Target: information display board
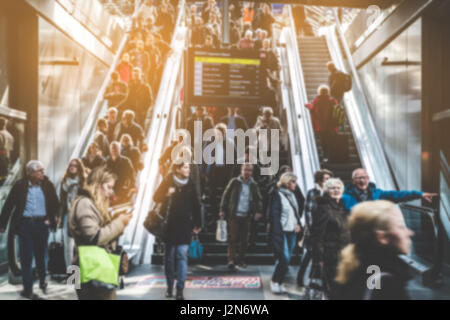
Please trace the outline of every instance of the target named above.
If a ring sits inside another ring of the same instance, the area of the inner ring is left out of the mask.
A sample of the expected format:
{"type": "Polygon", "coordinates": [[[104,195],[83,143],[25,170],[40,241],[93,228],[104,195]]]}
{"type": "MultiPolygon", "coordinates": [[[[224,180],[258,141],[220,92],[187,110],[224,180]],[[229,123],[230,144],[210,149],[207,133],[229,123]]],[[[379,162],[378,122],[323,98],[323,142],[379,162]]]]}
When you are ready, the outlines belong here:
{"type": "Polygon", "coordinates": [[[189,48],[187,54],[186,74],[187,102],[190,105],[209,106],[259,106],[263,103],[262,98],[262,76],[261,59],[258,53],[242,51],[234,49],[217,49],[207,50],[195,48],[189,48]]]}

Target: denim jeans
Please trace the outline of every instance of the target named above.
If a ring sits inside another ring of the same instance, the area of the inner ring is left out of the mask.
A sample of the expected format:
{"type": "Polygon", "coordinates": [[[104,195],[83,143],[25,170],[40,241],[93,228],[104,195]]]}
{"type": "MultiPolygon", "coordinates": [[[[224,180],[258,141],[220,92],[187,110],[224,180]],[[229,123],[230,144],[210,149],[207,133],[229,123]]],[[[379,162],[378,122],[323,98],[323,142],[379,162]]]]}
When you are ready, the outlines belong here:
{"type": "Polygon", "coordinates": [[[289,269],[289,265],[295,246],[297,237],[295,232],[283,232],[283,254],[277,261],[273,276],[272,281],[276,283],[282,284],[287,273],[289,269]]]}
{"type": "Polygon", "coordinates": [[[33,290],[33,280],[32,261],[34,255],[37,270],[39,277],[40,284],[45,283],[46,273],[46,263],[48,251],[48,244],[49,228],[44,221],[40,221],[22,220],[19,226],[19,230],[18,234],[19,238],[19,250],[22,276],[23,280],[24,291],[30,294],[33,290]]]}
{"type": "Polygon", "coordinates": [[[184,288],[187,275],[188,263],[188,253],[189,245],[172,245],[166,243],[165,248],[165,272],[167,283],[167,285],[170,291],[173,287],[176,272],[177,285],[176,286],[177,290],[183,290],[184,288]]]}
{"type": "Polygon", "coordinates": [[[64,217],[63,224],[63,237],[65,256],[66,268],[67,268],[72,265],[72,264],[74,249],[75,244],[74,239],[69,236],[68,216],[68,212],[64,217]]]}

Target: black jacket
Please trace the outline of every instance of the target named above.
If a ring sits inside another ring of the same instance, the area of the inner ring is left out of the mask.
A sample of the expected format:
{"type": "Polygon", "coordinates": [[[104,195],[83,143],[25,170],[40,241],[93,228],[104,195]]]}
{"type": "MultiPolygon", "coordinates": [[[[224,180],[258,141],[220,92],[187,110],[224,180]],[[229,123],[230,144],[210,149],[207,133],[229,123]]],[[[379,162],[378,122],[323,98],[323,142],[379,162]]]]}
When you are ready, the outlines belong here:
{"type": "MultiPolygon", "coordinates": [[[[265,217],[267,220],[270,214],[270,208],[269,204],[270,200],[270,196],[274,191],[278,190],[277,184],[279,180],[280,176],[276,175],[268,184],[265,188],[267,190],[267,194],[269,198],[268,201],[266,210],[264,211],[265,215],[265,217]]],[[[300,218],[303,214],[303,212],[305,204],[305,199],[303,194],[301,190],[297,184],[295,189],[294,194],[296,198],[300,213],[300,218]]]]}
{"type": "Polygon", "coordinates": [[[188,119],[187,122],[187,129],[191,135],[192,143],[194,143],[195,137],[194,132],[195,134],[195,122],[197,121],[201,121],[202,123],[202,132],[206,132],[205,131],[213,128],[214,124],[212,118],[208,116],[204,115],[202,117],[198,117],[194,115],[188,119]]]}
{"type": "Polygon", "coordinates": [[[141,126],[137,123],[133,121],[128,127],[124,127],[122,123],[120,123],[116,125],[114,135],[115,133],[115,139],[113,140],[120,141],[123,134],[129,134],[131,137],[135,146],[140,147],[142,146],[144,138],[144,132],[141,126]]]}
{"type": "Polygon", "coordinates": [[[329,74],[329,82],[330,92],[331,96],[335,98],[339,101],[341,101],[345,90],[344,85],[345,87],[345,75],[342,71],[338,70],[329,74]]]}
{"type": "Polygon", "coordinates": [[[142,157],[141,153],[137,147],[133,147],[129,146],[128,148],[122,148],[121,153],[121,155],[128,158],[131,162],[136,172],[141,171],[143,168],[142,157]]]}
{"type": "Polygon", "coordinates": [[[102,156],[98,155],[97,155],[92,162],[89,161],[89,157],[87,156],[83,157],[82,161],[85,168],[92,170],[98,167],[105,165],[105,160],[102,156]]]}
{"type": "MultiPolygon", "coordinates": [[[[236,115],[235,118],[235,129],[241,129],[245,131],[248,129],[248,125],[246,121],[242,116],[236,115]]],[[[228,115],[221,118],[220,121],[221,122],[227,125],[228,125],[229,119],[230,118],[228,115]]]]}
{"type": "Polygon", "coordinates": [[[324,261],[324,251],[338,253],[349,241],[349,232],[347,224],[347,212],[344,204],[342,200],[338,203],[328,195],[316,197],[316,204],[312,212],[312,228],[310,238],[313,248],[312,253],[314,262],[319,262],[324,261]]]}
{"type": "Polygon", "coordinates": [[[111,82],[106,89],[104,96],[104,99],[108,101],[108,106],[111,107],[118,105],[121,102],[126,98],[128,93],[128,89],[127,84],[119,80],[117,81],[111,81],[111,82]]]}
{"type": "Polygon", "coordinates": [[[336,286],[330,298],[337,300],[409,300],[410,297],[406,289],[407,284],[412,278],[412,274],[410,266],[395,253],[381,248],[369,250],[363,250],[363,255],[360,259],[361,263],[359,268],[352,273],[349,280],[346,284],[336,286]],[[379,289],[368,289],[367,284],[368,277],[375,276],[367,271],[369,266],[377,266],[380,268],[381,278],[379,289]]]}
{"type": "Polygon", "coordinates": [[[135,177],[136,173],[130,159],[121,155],[114,161],[110,157],[107,161],[106,164],[108,170],[113,173],[117,176],[117,180],[114,187],[114,190],[117,196],[122,199],[122,198],[126,197],[131,188],[135,187],[135,177]]]}
{"type": "MultiPolygon", "coordinates": [[[[23,178],[16,182],[9,193],[0,216],[0,228],[6,229],[8,223],[11,216],[11,230],[15,233],[17,233],[20,222],[24,212],[28,193],[29,183],[29,178],[23,178]]],[[[55,230],[56,227],[56,218],[59,212],[59,202],[54,185],[52,183],[46,176],[41,184],[41,187],[45,197],[47,218],[50,222],[50,227],[55,230]]]]}
{"type": "Polygon", "coordinates": [[[118,108],[121,112],[127,109],[130,109],[136,113],[136,120],[140,117],[145,117],[149,108],[150,108],[153,103],[153,96],[152,91],[149,85],[141,81],[131,80],[128,85],[129,90],[127,98],[122,102],[120,104],[118,108]]]}
{"type": "Polygon", "coordinates": [[[153,199],[157,203],[162,203],[164,210],[168,210],[168,220],[165,239],[163,239],[167,244],[178,245],[188,244],[191,242],[193,227],[201,227],[201,208],[195,185],[190,178],[186,186],[178,187],[173,180],[173,174],[170,174],[165,177],[155,193],[153,199]],[[170,187],[174,187],[176,190],[174,194],[167,198],[167,194],[170,187]]]}

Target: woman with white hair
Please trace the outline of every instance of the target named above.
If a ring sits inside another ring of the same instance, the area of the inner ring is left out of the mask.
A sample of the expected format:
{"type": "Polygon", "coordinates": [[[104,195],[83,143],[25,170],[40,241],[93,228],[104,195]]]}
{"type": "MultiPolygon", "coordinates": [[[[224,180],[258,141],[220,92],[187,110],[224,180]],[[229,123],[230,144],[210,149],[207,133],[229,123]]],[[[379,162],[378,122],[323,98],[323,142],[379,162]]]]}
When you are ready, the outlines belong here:
{"type": "Polygon", "coordinates": [[[297,177],[291,172],[286,172],[280,178],[277,187],[270,195],[269,205],[270,223],[270,244],[274,252],[277,263],[272,277],[271,288],[272,292],[277,294],[287,292],[283,284],[296,243],[297,235],[301,230],[300,222],[301,216],[300,206],[295,195],[297,177]]]}
{"type": "Polygon", "coordinates": [[[239,49],[245,50],[249,50],[254,48],[253,32],[252,30],[248,30],[245,32],[245,36],[239,41],[237,45],[239,49]]]}
{"type": "Polygon", "coordinates": [[[312,244],[312,257],[313,261],[312,278],[318,278],[322,280],[324,292],[329,296],[330,292],[335,286],[334,279],[336,275],[339,253],[349,242],[349,235],[347,223],[347,212],[343,201],[342,200],[344,189],[344,184],[339,178],[331,178],[325,182],[323,187],[324,191],[324,195],[316,198],[316,203],[312,213],[312,223],[310,240],[312,244]]]}
{"type": "Polygon", "coordinates": [[[338,106],[338,101],[330,95],[330,88],[326,85],[321,85],[318,89],[318,94],[312,103],[307,105],[311,112],[312,119],[315,132],[320,136],[320,140],[323,150],[324,163],[333,157],[336,143],[336,134],[338,129],[337,122],[333,115],[334,108],[338,106]]]}

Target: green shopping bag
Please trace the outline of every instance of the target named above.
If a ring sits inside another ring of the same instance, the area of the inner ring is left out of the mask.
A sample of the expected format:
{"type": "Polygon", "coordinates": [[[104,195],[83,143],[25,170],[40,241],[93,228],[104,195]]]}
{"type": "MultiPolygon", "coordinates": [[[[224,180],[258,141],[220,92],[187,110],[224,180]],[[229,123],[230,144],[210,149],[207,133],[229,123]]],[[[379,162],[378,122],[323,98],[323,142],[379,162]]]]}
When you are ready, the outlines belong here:
{"type": "Polygon", "coordinates": [[[103,248],[96,246],[80,246],[78,249],[81,278],[81,283],[84,284],[93,281],[115,286],[118,287],[119,285],[120,255],[110,254],[103,248]]]}

